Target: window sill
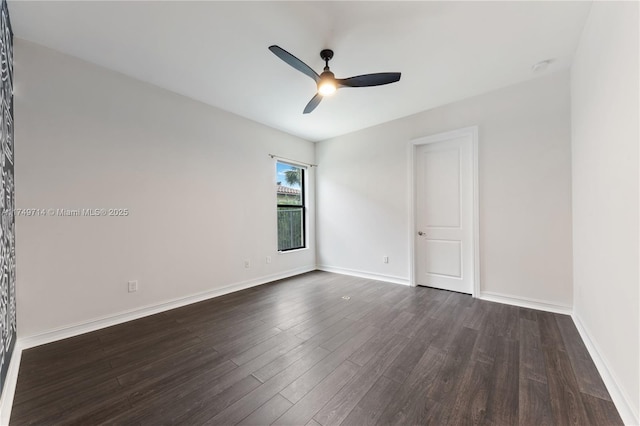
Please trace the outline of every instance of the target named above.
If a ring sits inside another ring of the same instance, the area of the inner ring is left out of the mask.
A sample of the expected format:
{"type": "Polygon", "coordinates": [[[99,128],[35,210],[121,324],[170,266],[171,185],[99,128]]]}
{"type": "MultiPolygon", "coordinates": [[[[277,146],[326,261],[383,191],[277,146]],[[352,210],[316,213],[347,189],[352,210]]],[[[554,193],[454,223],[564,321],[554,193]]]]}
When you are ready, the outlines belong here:
{"type": "Polygon", "coordinates": [[[279,256],[280,255],[284,255],[286,254],[299,252],[309,250],[308,246],[303,248],[295,249],[283,251],[278,251],[279,256]]]}

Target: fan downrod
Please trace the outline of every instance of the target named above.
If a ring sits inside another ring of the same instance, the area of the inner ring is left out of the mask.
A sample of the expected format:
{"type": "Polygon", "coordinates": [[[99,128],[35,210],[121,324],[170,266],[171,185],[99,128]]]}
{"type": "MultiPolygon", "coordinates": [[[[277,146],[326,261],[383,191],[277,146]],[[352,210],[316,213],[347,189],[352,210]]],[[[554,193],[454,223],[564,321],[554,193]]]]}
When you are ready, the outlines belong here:
{"type": "Polygon", "coordinates": [[[329,49],[325,49],[320,52],[320,56],[325,62],[324,72],[325,71],[329,71],[329,67],[328,63],[332,58],[334,54],[335,53],[331,50],[329,49]]]}

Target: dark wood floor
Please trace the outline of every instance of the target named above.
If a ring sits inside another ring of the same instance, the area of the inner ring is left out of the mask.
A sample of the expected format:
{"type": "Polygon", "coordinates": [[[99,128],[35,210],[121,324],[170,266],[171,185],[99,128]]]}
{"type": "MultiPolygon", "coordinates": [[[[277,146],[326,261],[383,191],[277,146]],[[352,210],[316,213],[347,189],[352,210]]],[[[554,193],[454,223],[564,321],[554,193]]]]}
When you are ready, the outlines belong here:
{"type": "Polygon", "coordinates": [[[10,424],[111,424],[312,425],[419,424],[448,425],[477,424],[506,425],[612,425],[623,424],[570,317],[476,300],[466,295],[426,288],[413,288],[326,273],[314,272],[24,351],[10,424]]]}

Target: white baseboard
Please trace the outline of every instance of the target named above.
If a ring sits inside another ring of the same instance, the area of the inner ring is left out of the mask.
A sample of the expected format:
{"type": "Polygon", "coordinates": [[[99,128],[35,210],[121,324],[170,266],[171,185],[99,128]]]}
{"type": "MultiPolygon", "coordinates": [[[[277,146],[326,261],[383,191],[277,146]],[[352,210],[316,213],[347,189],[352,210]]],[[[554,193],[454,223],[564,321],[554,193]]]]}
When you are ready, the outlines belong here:
{"type": "Polygon", "coordinates": [[[9,425],[13,401],[15,393],[16,387],[22,352],[22,348],[19,339],[14,346],[13,352],[11,356],[10,362],[0,400],[0,425],[4,426],[9,425]]]}
{"type": "Polygon", "coordinates": [[[572,315],[572,308],[569,306],[561,305],[551,302],[528,298],[508,295],[492,292],[481,291],[478,298],[482,300],[512,305],[527,308],[550,312],[568,315],[572,315]]]}
{"type": "Polygon", "coordinates": [[[304,273],[316,270],[316,266],[308,266],[237,283],[220,288],[152,305],[144,306],[136,309],[61,327],[31,336],[19,337],[18,342],[22,343],[22,348],[25,349],[75,336],[126,322],[198,302],[281,279],[287,278],[304,273]]]}
{"type": "Polygon", "coordinates": [[[335,267],[324,265],[318,265],[317,270],[351,276],[380,281],[383,281],[401,285],[410,286],[410,279],[394,276],[373,273],[350,269],[345,268],[335,267]]]}
{"type": "Polygon", "coordinates": [[[606,359],[602,356],[597,344],[591,339],[589,331],[584,325],[577,314],[573,313],[572,318],[585,345],[613,401],[625,425],[631,426],[640,424],[640,415],[634,410],[629,398],[623,390],[617,385],[618,381],[612,371],[608,366],[606,359]]]}

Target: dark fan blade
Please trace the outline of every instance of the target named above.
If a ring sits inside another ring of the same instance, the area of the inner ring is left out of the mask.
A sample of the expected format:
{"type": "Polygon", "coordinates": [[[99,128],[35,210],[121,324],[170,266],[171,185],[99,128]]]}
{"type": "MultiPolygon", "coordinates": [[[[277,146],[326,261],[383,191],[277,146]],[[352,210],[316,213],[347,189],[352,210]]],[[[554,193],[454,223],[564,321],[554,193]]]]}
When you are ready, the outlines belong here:
{"type": "Polygon", "coordinates": [[[317,83],[320,77],[315,71],[299,59],[283,49],[276,45],[273,45],[268,48],[277,56],[289,65],[310,77],[317,83]]]}
{"type": "Polygon", "coordinates": [[[303,112],[305,114],[307,114],[313,111],[318,105],[322,99],[322,97],[318,92],[309,102],[306,106],[303,112]]]}
{"type": "Polygon", "coordinates": [[[363,87],[384,85],[399,81],[402,73],[389,72],[391,73],[379,73],[356,76],[344,79],[336,79],[339,86],[348,87],[363,87]]]}

